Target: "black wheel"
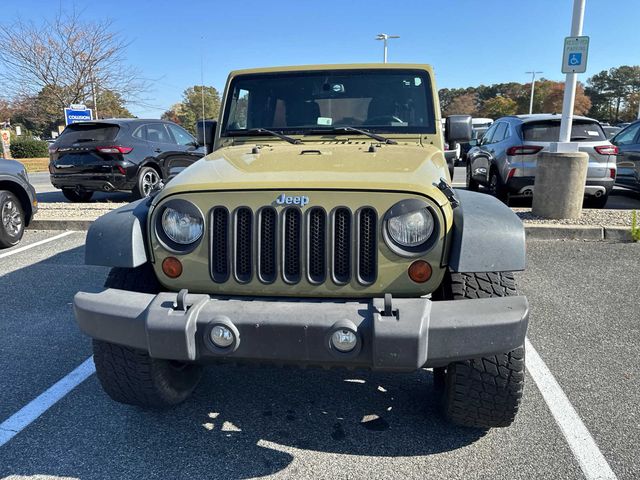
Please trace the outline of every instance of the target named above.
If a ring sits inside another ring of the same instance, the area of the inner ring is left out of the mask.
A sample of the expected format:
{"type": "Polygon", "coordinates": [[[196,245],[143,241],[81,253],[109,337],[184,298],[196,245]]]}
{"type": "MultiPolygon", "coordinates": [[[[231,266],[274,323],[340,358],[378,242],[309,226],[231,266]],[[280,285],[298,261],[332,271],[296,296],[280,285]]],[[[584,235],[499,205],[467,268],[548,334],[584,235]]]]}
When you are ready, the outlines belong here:
{"type": "Polygon", "coordinates": [[[138,199],[147,197],[155,190],[162,187],[162,179],[157,170],[148,166],[146,166],[139,169],[136,186],[134,187],[133,196],[138,199]]]}
{"type": "Polygon", "coordinates": [[[491,194],[503,202],[508,204],[508,193],[504,184],[496,168],[492,167],[490,172],[488,189],[491,194]]]}
{"type": "Polygon", "coordinates": [[[0,190],[0,248],[6,248],[16,245],[21,239],[24,233],[25,223],[25,215],[22,205],[17,197],[11,191],[0,190]]]}
{"type": "MultiPolygon", "coordinates": [[[[524,346],[520,346],[511,351],[481,358],[455,362],[447,365],[444,380],[443,407],[446,418],[457,425],[478,428],[507,427],[512,423],[518,411],[523,392],[525,373],[525,361],[524,346]]],[[[457,300],[511,296],[518,294],[513,274],[509,272],[481,273],[459,273],[449,272],[439,291],[434,293],[434,300],[442,299],[457,300]]]]}
{"type": "MultiPolygon", "coordinates": [[[[196,387],[202,375],[202,366],[188,363],[152,358],[146,352],[94,339],[93,344],[94,360],[97,376],[105,392],[114,400],[121,403],[151,408],[167,408],[183,402],[196,387]]],[[[149,263],[133,269],[115,268],[110,271],[104,286],[145,293],[158,293],[161,288],[149,263]]]]}
{"type": "Polygon", "coordinates": [[[78,202],[86,202],[90,201],[94,193],[93,191],[88,191],[80,189],[64,188],[62,190],[63,195],[70,201],[75,203],[78,202]]]}
{"type": "Polygon", "coordinates": [[[467,189],[471,191],[478,191],[478,182],[472,178],[471,173],[471,168],[469,164],[471,162],[468,162],[466,170],[466,177],[467,189]]]}
{"type": "Polygon", "coordinates": [[[610,194],[604,194],[599,197],[591,196],[585,198],[584,203],[585,208],[595,208],[600,209],[605,208],[610,194]]]}

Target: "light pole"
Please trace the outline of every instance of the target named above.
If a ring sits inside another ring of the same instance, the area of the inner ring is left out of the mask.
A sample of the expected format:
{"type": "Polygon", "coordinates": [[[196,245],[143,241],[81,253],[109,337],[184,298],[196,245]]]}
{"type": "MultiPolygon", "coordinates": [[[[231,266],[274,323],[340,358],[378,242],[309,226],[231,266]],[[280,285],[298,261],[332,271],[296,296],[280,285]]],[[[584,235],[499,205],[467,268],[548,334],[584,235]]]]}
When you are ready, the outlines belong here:
{"type": "Polygon", "coordinates": [[[531,115],[533,112],[533,104],[534,96],[535,82],[536,74],[540,74],[544,72],[541,71],[527,71],[526,74],[530,74],[532,75],[531,86],[531,92],[530,103],[529,114],[531,115]]]}
{"type": "Polygon", "coordinates": [[[388,39],[392,39],[399,38],[401,37],[397,35],[390,35],[382,33],[377,35],[376,40],[383,40],[384,44],[383,57],[383,62],[387,64],[388,52],[388,39]]]}

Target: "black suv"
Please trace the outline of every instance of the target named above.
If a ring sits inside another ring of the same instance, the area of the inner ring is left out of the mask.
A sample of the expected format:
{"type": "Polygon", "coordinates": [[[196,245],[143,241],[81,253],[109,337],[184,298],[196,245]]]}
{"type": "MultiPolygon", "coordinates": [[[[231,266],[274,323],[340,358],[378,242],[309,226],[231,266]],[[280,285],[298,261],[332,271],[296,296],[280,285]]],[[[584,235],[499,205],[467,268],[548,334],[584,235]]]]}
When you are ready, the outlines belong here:
{"type": "Polygon", "coordinates": [[[135,198],[146,197],[156,188],[204,155],[204,150],[186,130],[172,122],[157,120],[127,119],[111,119],[70,124],[50,148],[50,178],[54,187],[61,188],[66,198],[74,202],[89,201],[95,191],[132,191],[135,198]]]}

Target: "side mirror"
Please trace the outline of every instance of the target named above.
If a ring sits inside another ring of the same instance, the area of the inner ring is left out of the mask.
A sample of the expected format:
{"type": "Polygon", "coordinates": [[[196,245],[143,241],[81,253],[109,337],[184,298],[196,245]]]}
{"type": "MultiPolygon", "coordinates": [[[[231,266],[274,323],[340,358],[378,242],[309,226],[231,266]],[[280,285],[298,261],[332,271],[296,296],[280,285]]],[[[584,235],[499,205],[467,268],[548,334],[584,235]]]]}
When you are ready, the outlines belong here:
{"type": "Polygon", "coordinates": [[[446,118],[445,127],[445,140],[451,144],[454,142],[466,142],[472,139],[472,117],[468,115],[452,115],[446,118]]]}
{"type": "Polygon", "coordinates": [[[197,121],[196,126],[197,136],[197,140],[198,144],[205,147],[205,154],[211,153],[213,150],[214,141],[216,132],[217,124],[217,120],[201,120],[203,119],[197,121]]]}

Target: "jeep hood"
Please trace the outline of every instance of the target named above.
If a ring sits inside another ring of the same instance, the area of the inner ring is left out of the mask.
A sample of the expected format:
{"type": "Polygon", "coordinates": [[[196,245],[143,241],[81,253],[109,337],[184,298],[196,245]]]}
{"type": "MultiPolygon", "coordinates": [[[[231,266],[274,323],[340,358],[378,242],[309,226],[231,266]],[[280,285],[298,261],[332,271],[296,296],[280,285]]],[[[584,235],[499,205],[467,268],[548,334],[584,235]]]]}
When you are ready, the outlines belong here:
{"type": "Polygon", "coordinates": [[[431,184],[446,176],[446,164],[442,152],[433,146],[403,145],[381,145],[369,152],[370,142],[355,142],[346,144],[341,142],[330,144],[311,143],[300,145],[286,145],[278,144],[264,145],[253,153],[253,145],[247,144],[221,148],[195,163],[171,180],[158,196],[156,202],[167,196],[187,191],[236,190],[294,190],[325,189],[407,191],[432,195],[435,188],[431,184]]]}

